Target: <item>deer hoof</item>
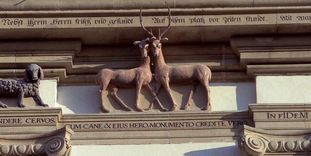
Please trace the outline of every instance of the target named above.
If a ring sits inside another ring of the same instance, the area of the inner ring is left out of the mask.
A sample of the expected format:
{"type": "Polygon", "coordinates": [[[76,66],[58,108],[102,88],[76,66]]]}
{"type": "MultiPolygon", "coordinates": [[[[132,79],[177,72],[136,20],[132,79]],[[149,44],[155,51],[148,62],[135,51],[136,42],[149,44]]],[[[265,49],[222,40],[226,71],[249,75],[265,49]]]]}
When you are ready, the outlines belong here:
{"type": "Polygon", "coordinates": [[[47,104],[41,104],[41,106],[46,107],[50,106],[47,104]]]}
{"type": "Polygon", "coordinates": [[[175,103],[171,109],[171,111],[176,111],[177,107],[177,105],[175,103]]]}
{"type": "Polygon", "coordinates": [[[102,107],[102,112],[105,113],[109,113],[110,111],[110,110],[103,108],[102,107]]]}
{"type": "Polygon", "coordinates": [[[162,107],[161,109],[160,107],[160,111],[166,112],[170,110],[167,109],[162,107]]]}
{"type": "Polygon", "coordinates": [[[211,107],[210,106],[206,106],[200,109],[206,111],[210,112],[211,111],[211,107]]]}
{"type": "Polygon", "coordinates": [[[0,104],[0,107],[5,108],[9,107],[5,104],[0,104]]]}
{"type": "Polygon", "coordinates": [[[190,107],[189,106],[188,104],[183,106],[179,109],[182,110],[186,110],[190,107]]]}
{"type": "Polygon", "coordinates": [[[137,111],[142,112],[144,112],[144,110],[138,107],[136,107],[137,111]]]}
{"type": "Polygon", "coordinates": [[[23,104],[19,104],[20,109],[21,108],[24,108],[26,106],[23,104]]]}
{"type": "Polygon", "coordinates": [[[147,108],[142,110],[146,111],[150,111],[152,109],[150,108],[147,108]]]}

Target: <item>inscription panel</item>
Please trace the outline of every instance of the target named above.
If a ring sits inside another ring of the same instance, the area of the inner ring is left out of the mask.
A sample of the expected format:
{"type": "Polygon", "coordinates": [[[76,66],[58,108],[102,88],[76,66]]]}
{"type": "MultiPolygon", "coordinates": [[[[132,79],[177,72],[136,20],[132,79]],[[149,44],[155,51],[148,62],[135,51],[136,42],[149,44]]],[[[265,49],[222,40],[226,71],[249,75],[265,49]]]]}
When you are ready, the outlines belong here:
{"type": "Polygon", "coordinates": [[[310,117],[310,111],[311,105],[309,104],[249,104],[250,110],[253,114],[254,122],[256,128],[271,130],[287,130],[291,131],[300,130],[309,130],[311,126],[310,117]]]}
{"type": "Polygon", "coordinates": [[[64,123],[64,125],[69,126],[72,130],[77,131],[102,131],[125,130],[129,131],[136,130],[171,130],[194,129],[199,129],[222,128],[236,128],[241,127],[244,125],[249,124],[248,121],[238,120],[227,120],[229,121],[221,120],[210,121],[200,120],[196,120],[194,121],[142,121],[120,122],[99,122],[87,123],[83,122],[77,123],[67,123],[69,124],[64,123]]]}
{"type": "MultiPolygon", "coordinates": [[[[283,13],[285,14],[243,14],[221,15],[209,15],[187,16],[172,16],[171,21],[173,26],[217,26],[221,25],[225,26],[238,25],[266,25],[289,24],[307,24],[311,23],[311,13],[293,13],[289,14],[283,13]]],[[[138,16],[134,16],[130,17],[68,17],[46,18],[0,18],[0,29],[7,29],[30,28],[84,28],[117,27],[140,27],[139,18],[138,16]]],[[[147,16],[142,18],[146,26],[166,26],[168,21],[167,16],[147,16]]]]}
{"type": "Polygon", "coordinates": [[[265,112],[258,112],[254,114],[254,119],[255,121],[268,122],[272,121],[271,122],[294,121],[302,121],[309,120],[309,112],[301,111],[269,111],[265,112]]]}
{"type": "Polygon", "coordinates": [[[54,117],[1,117],[0,120],[0,127],[5,127],[22,126],[36,126],[34,125],[42,126],[55,125],[57,121],[58,120],[54,117]]]}
{"type": "Polygon", "coordinates": [[[280,119],[283,120],[289,120],[304,119],[308,119],[309,117],[309,116],[308,112],[267,112],[267,119],[270,120],[280,119]]]}
{"type": "Polygon", "coordinates": [[[72,139],[74,145],[103,144],[138,144],[161,143],[166,143],[200,142],[204,141],[208,142],[217,140],[234,141],[238,136],[243,125],[254,125],[248,112],[214,112],[208,113],[204,112],[182,113],[156,113],[152,114],[138,113],[102,114],[61,115],[61,109],[13,109],[9,108],[7,109],[2,109],[0,121],[0,128],[5,135],[16,134],[33,134],[51,131],[65,126],[69,127],[75,132],[72,139]]]}

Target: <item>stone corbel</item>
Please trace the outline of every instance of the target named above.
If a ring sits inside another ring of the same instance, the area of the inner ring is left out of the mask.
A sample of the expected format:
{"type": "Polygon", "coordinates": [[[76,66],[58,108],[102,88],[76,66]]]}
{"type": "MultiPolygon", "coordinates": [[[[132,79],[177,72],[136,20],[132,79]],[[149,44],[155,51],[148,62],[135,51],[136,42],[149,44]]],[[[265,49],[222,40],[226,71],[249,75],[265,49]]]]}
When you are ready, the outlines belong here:
{"type": "Polygon", "coordinates": [[[66,127],[64,127],[64,128],[50,132],[50,133],[45,134],[25,135],[26,134],[20,135],[0,135],[0,155],[11,156],[18,156],[29,155],[33,156],[37,155],[58,156],[69,156],[71,151],[71,136],[74,132],[72,130],[66,127]]]}
{"type": "Polygon", "coordinates": [[[288,155],[292,155],[296,154],[303,155],[310,155],[311,148],[311,131],[292,132],[286,133],[282,132],[282,133],[271,132],[264,130],[253,128],[245,125],[243,131],[241,135],[241,139],[240,146],[243,153],[247,156],[260,156],[277,154],[288,155]]]}

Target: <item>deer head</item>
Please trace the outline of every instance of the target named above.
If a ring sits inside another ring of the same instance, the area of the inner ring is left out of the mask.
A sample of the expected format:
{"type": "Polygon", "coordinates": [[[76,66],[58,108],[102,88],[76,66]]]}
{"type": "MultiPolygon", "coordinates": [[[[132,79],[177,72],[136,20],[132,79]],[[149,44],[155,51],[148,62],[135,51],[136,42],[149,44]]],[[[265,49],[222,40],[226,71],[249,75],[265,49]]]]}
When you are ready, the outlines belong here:
{"type": "Polygon", "coordinates": [[[138,45],[141,55],[142,58],[144,58],[148,57],[148,53],[149,49],[148,50],[149,44],[150,43],[148,43],[150,39],[148,38],[145,39],[141,41],[134,41],[133,43],[134,45],[138,45]]]}
{"type": "Polygon", "coordinates": [[[142,9],[140,9],[140,21],[141,27],[152,37],[149,40],[151,51],[154,56],[158,56],[159,54],[162,50],[162,46],[161,41],[165,41],[169,39],[167,38],[162,38],[164,34],[166,34],[170,28],[171,26],[171,12],[169,6],[168,7],[168,25],[162,33],[161,32],[160,28],[158,29],[159,33],[158,32],[158,37],[157,37],[150,31],[143,25],[142,16],[142,9]]]}

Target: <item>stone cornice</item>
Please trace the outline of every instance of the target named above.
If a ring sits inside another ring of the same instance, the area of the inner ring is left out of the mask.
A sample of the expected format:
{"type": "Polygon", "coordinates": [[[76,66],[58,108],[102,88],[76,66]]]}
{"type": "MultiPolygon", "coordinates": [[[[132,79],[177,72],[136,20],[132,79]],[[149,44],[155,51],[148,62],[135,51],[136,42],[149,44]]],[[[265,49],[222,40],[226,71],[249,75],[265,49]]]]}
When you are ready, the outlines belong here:
{"type": "Polygon", "coordinates": [[[145,8],[165,8],[166,1],[170,6],[174,6],[174,8],[194,8],[217,7],[253,7],[276,6],[306,6],[311,5],[311,2],[307,0],[298,1],[288,0],[284,1],[276,0],[265,1],[259,0],[239,0],[232,2],[232,0],[210,1],[193,0],[191,1],[181,0],[177,1],[171,0],[164,0],[152,1],[152,4],[150,1],[130,0],[132,1],[116,0],[93,0],[91,4],[88,0],[77,0],[73,1],[57,0],[52,1],[46,0],[29,0],[25,1],[8,1],[0,2],[0,9],[3,10],[74,10],[81,9],[79,10],[102,9],[139,9],[140,7],[145,8]]]}
{"type": "Polygon", "coordinates": [[[300,74],[298,75],[308,74],[311,72],[310,68],[311,56],[310,49],[311,51],[311,41],[310,43],[311,35],[295,35],[289,36],[270,36],[248,37],[235,37],[231,39],[231,44],[232,48],[237,54],[240,58],[240,62],[242,66],[246,67],[248,74],[252,76],[259,75],[289,75],[300,74]]]}
{"type": "MultiPolygon", "coordinates": [[[[311,6],[280,6],[276,7],[270,6],[265,6],[263,7],[224,7],[190,8],[171,8],[172,14],[175,15],[204,15],[208,14],[208,15],[231,14],[240,14],[273,13],[297,13],[310,12],[311,6]]],[[[98,9],[76,10],[25,10],[21,9],[15,10],[0,10],[0,14],[6,15],[6,17],[16,17],[14,16],[22,17],[26,17],[30,16],[35,17],[39,17],[62,16],[68,17],[87,16],[104,16],[102,17],[111,16],[136,16],[140,13],[139,7],[135,9],[122,9],[124,10],[116,9],[109,10],[105,9],[98,9]]],[[[144,14],[150,16],[167,15],[167,8],[163,8],[151,9],[144,9],[144,14]]]]}

